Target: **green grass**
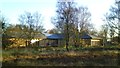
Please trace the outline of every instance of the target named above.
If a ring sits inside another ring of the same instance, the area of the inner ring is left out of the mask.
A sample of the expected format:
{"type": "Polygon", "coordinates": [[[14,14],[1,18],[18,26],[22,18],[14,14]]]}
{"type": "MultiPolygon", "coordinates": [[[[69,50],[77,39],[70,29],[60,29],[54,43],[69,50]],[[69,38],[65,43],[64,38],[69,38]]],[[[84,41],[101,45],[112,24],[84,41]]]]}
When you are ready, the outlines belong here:
{"type": "Polygon", "coordinates": [[[16,48],[5,50],[4,49],[2,54],[3,58],[3,66],[12,66],[10,65],[16,66],[14,65],[19,66],[90,66],[88,65],[97,66],[115,66],[119,65],[120,61],[119,63],[120,57],[119,59],[120,53],[120,51],[115,49],[113,50],[108,50],[111,47],[106,47],[107,49],[97,50],[100,48],[100,49],[104,47],[78,47],[77,50],[75,47],[71,47],[69,52],[67,52],[65,48],[61,47],[53,47],[41,48],[37,47],[39,48],[16,48]]]}

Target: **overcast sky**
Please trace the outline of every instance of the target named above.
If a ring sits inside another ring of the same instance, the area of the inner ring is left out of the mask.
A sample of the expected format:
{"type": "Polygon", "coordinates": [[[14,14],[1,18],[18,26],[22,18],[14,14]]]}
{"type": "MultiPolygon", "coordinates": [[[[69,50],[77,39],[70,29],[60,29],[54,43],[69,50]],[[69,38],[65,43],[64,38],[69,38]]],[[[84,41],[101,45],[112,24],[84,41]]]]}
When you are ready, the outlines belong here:
{"type": "MultiPolygon", "coordinates": [[[[51,24],[51,17],[55,15],[56,5],[57,0],[0,0],[0,10],[5,17],[9,19],[8,22],[14,24],[19,23],[18,18],[18,17],[26,11],[29,12],[36,12],[36,11],[40,13],[40,15],[41,13],[44,19],[43,20],[44,27],[47,29],[51,29],[53,28],[53,24],[51,24]]],[[[110,6],[113,5],[115,0],[77,0],[78,3],[81,7],[81,5],[84,6],[88,7],[88,8],[92,15],[91,19],[92,19],[91,23],[92,22],[98,30],[100,27],[104,22],[102,21],[102,17],[103,18],[105,13],[109,11],[110,6]]]]}

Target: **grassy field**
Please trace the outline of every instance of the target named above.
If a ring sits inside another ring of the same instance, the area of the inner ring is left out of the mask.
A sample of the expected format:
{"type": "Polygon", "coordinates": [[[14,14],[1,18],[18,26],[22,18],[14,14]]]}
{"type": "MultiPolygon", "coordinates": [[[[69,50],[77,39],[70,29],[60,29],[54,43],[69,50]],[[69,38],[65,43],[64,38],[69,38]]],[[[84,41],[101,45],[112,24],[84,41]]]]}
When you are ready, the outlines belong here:
{"type": "Polygon", "coordinates": [[[119,55],[120,57],[120,52],[119,47],[80,47],[76,49],[76,48],[71,47],[69,52],[67,52],[65,48],[61,47],[49,47],[43,48],[37,47],[39,48],[14,48],[5,50],[4,49],[2,54],[3,58],[2,65],[5,66],[116,66],[120,65],[120,60],[119,55]]]}

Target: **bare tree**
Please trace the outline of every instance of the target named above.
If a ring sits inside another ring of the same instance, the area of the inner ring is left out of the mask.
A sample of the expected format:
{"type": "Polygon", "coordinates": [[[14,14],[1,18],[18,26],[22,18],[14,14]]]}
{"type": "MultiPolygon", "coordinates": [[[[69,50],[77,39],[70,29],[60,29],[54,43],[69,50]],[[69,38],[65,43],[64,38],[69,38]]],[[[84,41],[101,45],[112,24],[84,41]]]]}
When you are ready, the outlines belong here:
{"type": "Polygon", "coordinates": [[[37,12],[36,11],[33,15],[34,25],[34,30],[36,31],[40,31],[40,32],[44,31],[43,26],[42,19],[43,21],[42,15],[37,12]]]}
{"type": "Polygon", "coordinates": [[[90,30],[92,25],[90,22],[90,18],[91,16],[90,12],[89,12],[87,7],[78,7],[76,2],[59,2],[59,0],[58,0],[57,7],[58,8],[56,12],[56,14],[57,12],[56,17],[53,18],[52,21],[57,28],[64,34],[66,42],[66,49],[68,50],[69,41],[70,42],[72,41],[68,39],[73,38],[75,39],[72,39],[73,42],[75,46],[79,45],[78,41],[79,42],[80,41],[79,38],[80,40],[79,36],[79,32],[83,33],[84,32],[89,33],[90,30]]]}
{"type": "Polygon", "coordinates": [[[3,50],[4,49],[9,46],[13,44],[13,41],[9,40],[10,38],[6,32],[7,29],[9,24],[8,23],[6,18],[1,14],[0,15],[0,39],[2,46],[3,50]]]}
{"type": "Polygon", "coordinates": [[[36,35],[41,32],[43,31],[42,19],[41,14],[36,13],[38,12],[31,14],[33,13],[27,12],[26,12],[19,17],[19,22],[20,20],[21,26],[22,24],[24,28],[27,28],[25,29],[24,30],[24,34],[25,32],[24,36],[25,35],[29,42],[28,45],[30,45],[30,42],[35,36],[36,35]]]}
{"type": "MultiPolygon", "coordinates": [[[[110,32],[112,29],[112,32],[115,31],[113,32],[117,34],[119,39],[120,39],[120,1],[118,0],[116,0],[115,3],[115,5],[110,8],[110,13],[107,13],[105,17],[106,17],[107,23],[109,25],[110,29],[110,32]]],[[[120,40],[117,41],[120,42],[120,40]]]]}
{"type": "Polygon", "coordinates": [[[76,10],[76,3],[74,2],[59,2],[59,0],[58,0],[57,5],[57,9],[56,14],[57,12],[56,18],[55,16],[53,22],[58,29],[59,31],[60,29],[61,33],[63,33],[65,37],[66,44],[66,48],[68,52],[69,50],[68,48],[69,44],[69,40],[71,31],[71,27],[74,26],[75,20],[76,19],[78,19],[76,13],[77,15],[76,10]]]}
{"type": "Polygon", "coordinates": [[[107,37],[108,33],[108,26],[109,25],[105,24],[101,26],[101,30],[99,31],[98,36],[102,38],[103,40],[103,45],[106,45],[107,43],[108,35],[107,37]]]}
{"type": "Polygon", "coordinates": [[[91,17],[91,13],[89,12],[87,7],[79,7],[79,28],[81,33],[89,33],[89,29],[93,28],[91,22],[90,24],[91,17]]]}

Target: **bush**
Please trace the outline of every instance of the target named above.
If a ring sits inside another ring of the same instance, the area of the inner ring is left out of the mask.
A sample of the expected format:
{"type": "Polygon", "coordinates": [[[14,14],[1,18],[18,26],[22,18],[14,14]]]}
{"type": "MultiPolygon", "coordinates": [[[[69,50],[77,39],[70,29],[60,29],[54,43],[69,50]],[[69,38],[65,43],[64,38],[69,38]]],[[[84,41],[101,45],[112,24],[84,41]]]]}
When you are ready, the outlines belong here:
{"type": "Polygon", "coordinates": [[[10,40],[9,41],[10,37],[6,36],[8,35],[3,34],[2,39],[2,48],[4,49],[13,44],[14,42],[10,40]]]}

